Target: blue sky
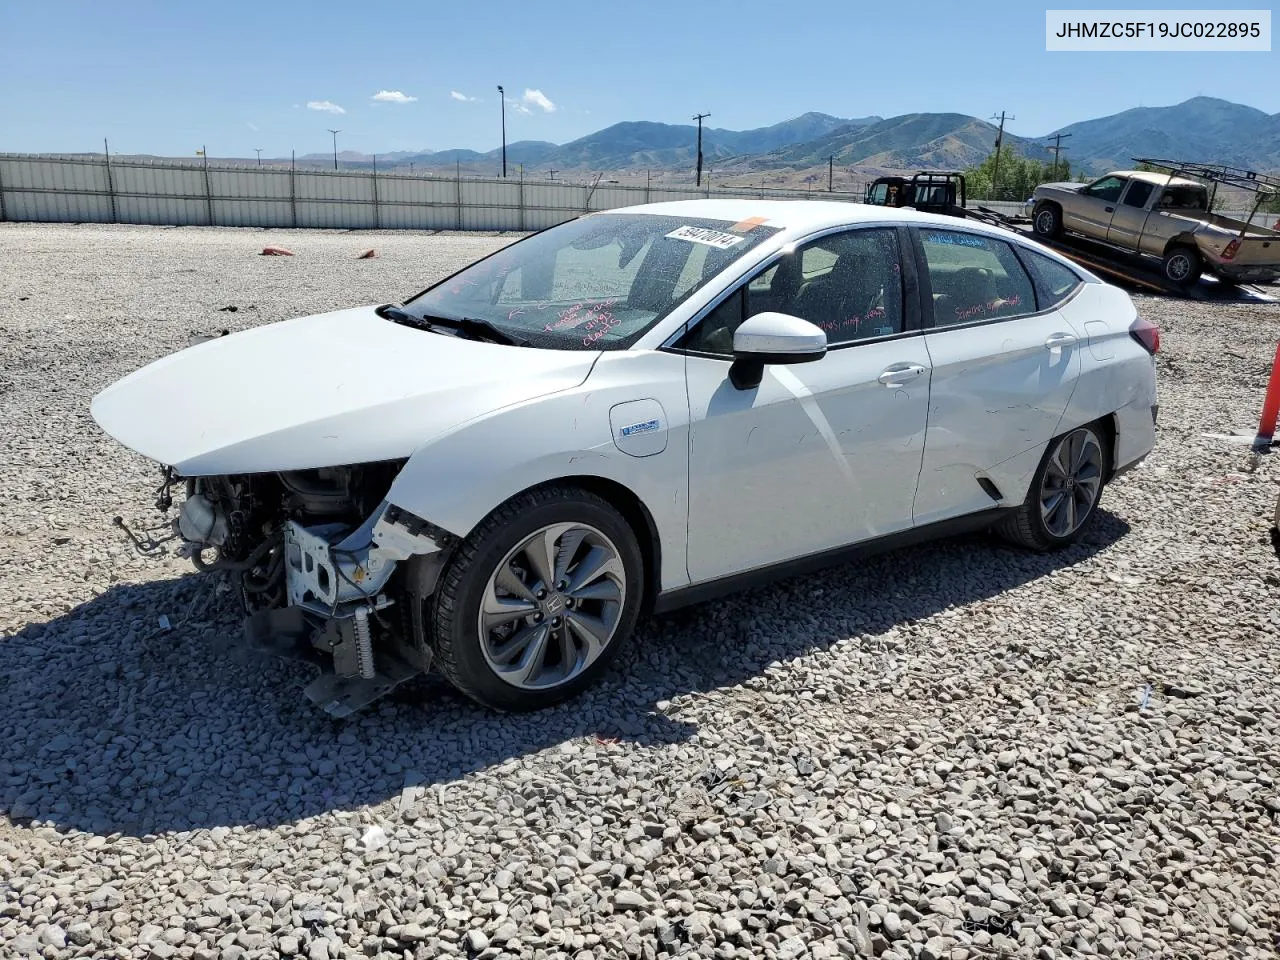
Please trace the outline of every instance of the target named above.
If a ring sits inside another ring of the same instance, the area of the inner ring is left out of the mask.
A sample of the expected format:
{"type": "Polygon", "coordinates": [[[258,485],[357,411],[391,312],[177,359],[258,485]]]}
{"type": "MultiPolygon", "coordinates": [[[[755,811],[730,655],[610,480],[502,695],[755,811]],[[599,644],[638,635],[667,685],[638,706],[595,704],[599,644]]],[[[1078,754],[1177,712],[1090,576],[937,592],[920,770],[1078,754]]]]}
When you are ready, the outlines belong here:
{"type": "Polygon", "coordinates": [[[329,128],[341,128],[339,148],[365,152],[498,146],[498,82],[506,86],[508,139],[569,140],[623,119],[687,122],[694,112],[710,112],[709,125],[737,129],[767,125],[809,110],[851,116],[951,111],[986,117],[1003,109],[1015,116],[1008,129],[1020,135],[1041,135],[1065,124],[1139,105],[1164,105],[1202,94],[1238,100],[1272,113],[1280,112],[1280,54],[1045,53],[1044,5],[1024,2],[917,3],[783,2],[526,2],[366,4],[328,0],[73,3],[56,0],[0,0],[0,151],[80,151],[100,149],[105,135],[115,152],[184,155],[207,143],[211,156],[283,156],[330,150],[329,128]]]}

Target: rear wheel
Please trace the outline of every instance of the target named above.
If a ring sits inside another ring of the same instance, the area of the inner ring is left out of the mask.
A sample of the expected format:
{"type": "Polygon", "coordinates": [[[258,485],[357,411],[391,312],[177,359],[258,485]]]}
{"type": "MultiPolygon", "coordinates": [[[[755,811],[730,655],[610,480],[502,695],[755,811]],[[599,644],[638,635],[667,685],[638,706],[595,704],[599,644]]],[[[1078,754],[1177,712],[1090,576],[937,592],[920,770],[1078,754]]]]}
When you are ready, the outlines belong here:
{"type": "Polygon", "coordinates": [[[1074,430],[1051,442],[1035,475],[1025,502],[997,528],[1000,533],[1014,542],[1033,550],[1045,551],[1063,548],[1079,540],[1095,516],[1108,468],[1107,443],[1096,427],[1091,425],[1074,430]]]}
{"type": "Polygon", "coordinates": [[[465,540],[444,572],[435,599],[432,641],[438,668],[455,687],[478,702],[495,709],[519,711],[541,708],[577,694],[604,672],[630,636],[638,616],[643,582],[643,558],[632,529],[611,505],[591,493],[567,486],[543,488],[522,494],[495,510],[465,540]]]}
{"type": "Polygon", "coordinates": [[[1033,219],[1033,229],[1036,236],[1045,239],[1054,239],[1060,236],[1062,232],[1062,223],[1061,210],[1054,204],[1047,203],[1042,205],[1035,211],[1033,219]]]}
{"type": "Polygon", "coordinates": [[[1165,256],[1163,263],[1163,271],[1165,278],[1176,284],[1183,285],[1191,284],[1200,278],[1202,270],[1202,264],[1199,252],[1189,246],[1176,246],[1169,250],[1165,256]]]}

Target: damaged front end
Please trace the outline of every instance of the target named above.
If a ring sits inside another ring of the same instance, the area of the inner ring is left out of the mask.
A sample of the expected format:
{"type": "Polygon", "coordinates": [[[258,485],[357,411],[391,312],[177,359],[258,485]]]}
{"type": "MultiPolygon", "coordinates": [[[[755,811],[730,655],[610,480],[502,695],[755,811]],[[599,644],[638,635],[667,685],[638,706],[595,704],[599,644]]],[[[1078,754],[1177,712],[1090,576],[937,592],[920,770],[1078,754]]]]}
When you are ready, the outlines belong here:
{"type": "MultiPolygon", "coordinates": [[[[322,672],[306,689],[306,695],[333,716],[347,716],[430,666],[424,610],[454,536],[388,503],[385,497],[404,460],[361,465],[185,479],[186,497],[172,526],[182,544],[178,551],[202,571],[222,571],[236,582],[244,605],[246,641],[253,649],[314,663],[322,672]]],[[[168,483],[185,482],[168,472],[168,483]]]]}

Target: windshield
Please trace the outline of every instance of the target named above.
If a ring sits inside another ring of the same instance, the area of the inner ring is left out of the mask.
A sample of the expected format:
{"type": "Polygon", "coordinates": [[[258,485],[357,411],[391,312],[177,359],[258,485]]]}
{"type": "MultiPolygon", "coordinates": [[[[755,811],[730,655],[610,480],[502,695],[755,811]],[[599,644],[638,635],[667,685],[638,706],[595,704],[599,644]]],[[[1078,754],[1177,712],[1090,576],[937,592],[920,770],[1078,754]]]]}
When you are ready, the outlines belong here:
{"type": "Polygon", "coordinates": [[[618,213],[590,215],[562,224],[507,247],[409,300],[404,311],[420,318],[473,319],[485,321],[514,339],[527,341],[532,346],[559,349],[624,349],[716,275],[780,229],[757,224],[663,215],[618,213]]]}

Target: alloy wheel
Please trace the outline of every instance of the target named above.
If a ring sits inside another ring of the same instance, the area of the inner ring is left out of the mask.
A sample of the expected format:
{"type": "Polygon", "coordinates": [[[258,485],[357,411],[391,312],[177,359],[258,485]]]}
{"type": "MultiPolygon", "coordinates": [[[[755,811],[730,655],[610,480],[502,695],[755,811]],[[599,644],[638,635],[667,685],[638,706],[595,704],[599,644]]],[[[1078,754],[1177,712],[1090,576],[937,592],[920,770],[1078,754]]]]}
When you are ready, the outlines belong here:
{"type": "Polygon", "coordinates": [[[493,672],[508,684],[525,689],[544,689],[570,682],[598,659],[615,635],[626,597],[627,581],[623,562],[615,544],[597,528],[585,524],[559,523],[540,528],[507,553],[488,579],[477,619],[483,654],[493,672]]]}
{"type": "Polygon", "coordinates": [[[1036,227],[1036,232],[1043,236],[1047,236],[1053,233],[1055,224],[1055,218],[1053,212],[1047,209],[1041,211],[1036,217],[1035,223],[1036,227]]]}
{"type": "Polygon", "coordinates": [[[1088,428],[1081,428],[1062,438],[1049,460],[1042,480],[1040,494],[1040,514],[1045,528],[1053,537],[1066,538],[1079,529],[1088,518],[1098,500],[1103,480],[1103,451],[1097,436],[1088,428]]]}

